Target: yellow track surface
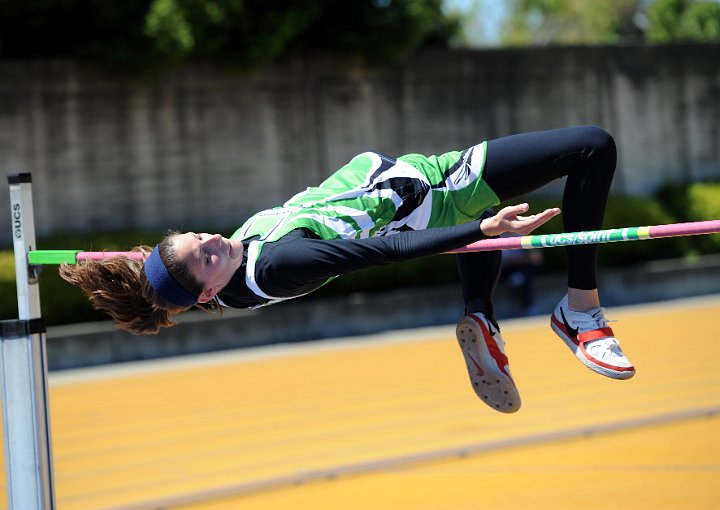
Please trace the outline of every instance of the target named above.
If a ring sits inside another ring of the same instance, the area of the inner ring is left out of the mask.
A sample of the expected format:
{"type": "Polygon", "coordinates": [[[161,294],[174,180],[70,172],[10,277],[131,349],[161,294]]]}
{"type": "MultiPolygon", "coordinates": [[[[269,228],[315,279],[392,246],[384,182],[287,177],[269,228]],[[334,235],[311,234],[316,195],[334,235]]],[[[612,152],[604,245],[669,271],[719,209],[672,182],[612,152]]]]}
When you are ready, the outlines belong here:
{"type": "MultiPolygon", "coordinates": [[[[59,510],[106,510],[175,509],[179,510],[340,509],[539,509],[720,509],[720,297],[609,310],[612,326],[639,372],[629,381],[611,381],[586,369],[551,331],[546,319],[513,321],[502,324],[511,366],[524,403],[517,414],[498,414],[479,401],[471,389],[452,326],[381,335],[356,341],[322,342],[204,356],[51,375],[50,391],[57,502],[59,510]]],[[[3,486],[0,507],[7,505],[3,486]]]]}

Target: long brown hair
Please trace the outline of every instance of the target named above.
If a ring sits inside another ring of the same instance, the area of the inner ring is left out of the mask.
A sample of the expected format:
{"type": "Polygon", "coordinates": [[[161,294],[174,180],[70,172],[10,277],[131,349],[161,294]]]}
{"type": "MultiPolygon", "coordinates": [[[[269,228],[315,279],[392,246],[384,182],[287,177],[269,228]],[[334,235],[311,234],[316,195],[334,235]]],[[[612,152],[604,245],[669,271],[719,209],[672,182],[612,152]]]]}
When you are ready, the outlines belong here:
{"type": "MultiPolygon", "coordinates": [[[[146,278],[143,268],[143,262],[122,257],[117,257],[96,261],[84,261],[74,265],[62,264],[59,270],[61,278],[79,287],[89,299],[94,307],[107,313],[115,320],[119,328],[135,334],[156,334],[164,327],[174,326],[173,316],[190,308],[176,305],[167,301],[156,293],[146,278]]],[[[203,289],[202,284],[196,280],[185,263],[176,257],[172,248],[172,237],[176,234],[172,233],[161,241],[159,248],[161,259],[174,278],[192,294],[199,295],[203,289]]],[[[137,246],[131,251],[141,251],[147,255],[153,250],[148,246],[137,246]]],[[[213,303],[200,307],[212,309],[213,303]]]]}

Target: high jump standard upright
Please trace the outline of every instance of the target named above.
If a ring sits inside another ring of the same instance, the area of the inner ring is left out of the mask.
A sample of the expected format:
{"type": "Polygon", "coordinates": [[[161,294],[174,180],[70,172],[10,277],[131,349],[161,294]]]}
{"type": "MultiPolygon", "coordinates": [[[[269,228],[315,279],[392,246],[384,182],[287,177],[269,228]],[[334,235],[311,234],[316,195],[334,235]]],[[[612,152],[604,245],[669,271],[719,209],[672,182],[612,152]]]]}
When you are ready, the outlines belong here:
{"type": "Polygon", "coordinates": [[[0,363],[7,494],[10,510],[55,510],[55,500],[47,382],[47,360],[44,322],[41,317],[37,266],[29,266],[27,253],[35,248],[35,234],[31,187],[31,173],[8,174],[10,191],[11,213],[18,306],[18,320],[0,320],[0,363]]]}

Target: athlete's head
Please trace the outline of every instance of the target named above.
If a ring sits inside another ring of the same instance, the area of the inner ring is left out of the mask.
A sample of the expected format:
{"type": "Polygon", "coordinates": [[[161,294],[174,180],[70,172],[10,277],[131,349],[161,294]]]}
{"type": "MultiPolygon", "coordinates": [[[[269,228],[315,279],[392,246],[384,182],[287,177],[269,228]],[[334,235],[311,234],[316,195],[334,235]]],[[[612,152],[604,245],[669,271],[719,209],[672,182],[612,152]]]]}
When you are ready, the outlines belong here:
{"type": "Polygon", "coordinates": [[[142,251],[146,256],[145,263],[120,257],[96,261],[84,261],[75,265],[61,265],[60,275],[67,281],[81,288],[96,308],[105,311],[118,323],[118,327],[136,334],[158,333],[159,328],[173,326],[172,316],[195,306],[208,307],[216,294],[226,285],[242,261],[243,247],[240,241],[227,240],[218,235],[188,233],[168,235],[153,250],[146,246],[135,247],[132,251],[142,251]]]}
{"type": "MultiPolygon", "coordinates": [[[[241,241],[225,238],[218,234],[188,232],[181,234],[175,234],[169,237],[170,253],[165,257],[172,260],[175,271],[181,271],[189,278],[200,285],[201,289],[199,293],[195,294],[196,286],[192,292],[197,302],[205,303],[213,299],[218,292],[227,285],[242,263],[244,247],[241,241]]],[[[152,274],[148,274],[154,287],[160,292],[160,286],[155,284],[152,274]]],[[[146,273],[151,269],[146,261],[146,273]]],[[[182,299],[182,294],[177,299],[182,299]]],[[[167,296],[170,300],[173,296],[167,296]]]]}

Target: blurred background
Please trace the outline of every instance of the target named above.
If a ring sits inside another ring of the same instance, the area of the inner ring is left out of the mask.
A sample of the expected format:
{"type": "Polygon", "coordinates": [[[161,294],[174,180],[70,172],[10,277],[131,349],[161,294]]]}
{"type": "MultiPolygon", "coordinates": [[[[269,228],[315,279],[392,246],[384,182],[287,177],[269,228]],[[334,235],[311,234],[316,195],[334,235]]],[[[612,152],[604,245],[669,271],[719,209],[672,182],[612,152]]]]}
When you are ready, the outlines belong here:
{"type": "MultiPolygon", "coordinates": [[[[358,153],[372,148],[392,155],[446,152],[510,133],[593,123],[612,131],[619,146],[619,162],[605,228],[720,218],[720,2],[713,0],[507,0],[129,0],[121,2],[90,0],[5,0],[0,3],[0,164],[5,172],[32,172],[39,248],[118,249],[154,243],[170,229],[231,233],[254,211],[273,206],[321,180],[358,153]]],[[[342,278],[303,302],[282,304],[260,312],[228,312],[223,318],[189,313],[181,325],[151,339],[134,339],[115,331],[76,289],[59,280],[54,267],[44,268],[41,288],[44,319],[55,328],[50,337],[50,369],[253,345],[454,322],[462,308],[453,257],[441,256],[342,278]]],[[[606,304],[624,304],[720,291],[718,235],[607,245],[600,252],[606,304]]],[[[497,294],[501,318],[547,312],[563,283],[563,250],[550,248],[530,261],[513,259],[497,294]]],[[[16,317],[10,217],[5,215],[0,230],[0,317],[16,317]]],[[[560,183],[529,199],[535,209],[559,204],[560,183]]],[[[553,220],[542,232],[562,232],[561,220],[553,220]]],[[[0,210],[8,207],[8,194],[0,194],[0,210]]]]}

